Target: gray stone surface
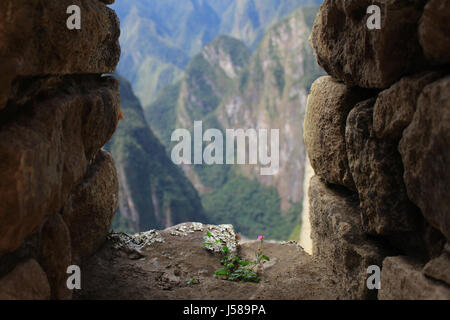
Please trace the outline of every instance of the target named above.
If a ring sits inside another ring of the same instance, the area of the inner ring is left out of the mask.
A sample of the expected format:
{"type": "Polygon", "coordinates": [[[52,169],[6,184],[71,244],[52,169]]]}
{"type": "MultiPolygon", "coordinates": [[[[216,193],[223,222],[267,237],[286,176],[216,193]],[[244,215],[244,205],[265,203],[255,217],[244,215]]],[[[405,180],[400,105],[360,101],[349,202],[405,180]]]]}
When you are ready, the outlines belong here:
{"type": "Polygon", "coordinates": [[[50,286],[46,275],[39,264],[33,258],[19,264],[8,274],[0,279],[0,300],[46,300],[50,299],[50,286]]]}
{"type": "Polygon", "coordinates": [[[371,299],[375,298],[376,293],[367,289],[366,283],[367,277],[367,268],[372,265],[381,265],[383,258],[383,252],[372,242],[365,237],[361,226],[358,199],[356,195],[329,188],[318,176],[311,178],[309,193],[310,201],[310,216],[313,245],[313,255],[319,259],[333,270],[336,276],[336,280],[342,287],[337,286],[335,290],[342,290],[341,295],[346,299],[371,299]]]}
{"type": "Polygon", "coordinates": [[[434,279],[439,280],[444,282],[450,286],[450,253],[445,252],[438,257],[428,262],[425,266],[423,271],[425,275],[434,279]]]}
{"type": "Polygon", "coordinates": [[[417,226],[419,213],[417,209],[408,198],[403,180],[403,169],[401,157],[397,150],[397,143],[386,140],[377,139],[373,133],[373,107],[375,100],[371,99],[360,103],[351,111],[347,119],[346,133],[347,151],[349,167],[359,195],[361,212],[362,224],[365,232],[376,235],[391,235],[396,233],[414,231],[417,226]]]}
{"type": "Polygon", "coordinates": [[[441,231],[449,241],[450,237],[450,172],[449,168],[450,154],[450,75],[425,87],[419,98],[416,112],[411,123],[405,131],[399,145],[399,150],[401,154],[404,167],[404,179],[409,197],[421,210],[424,216],[432,226],[441,231]]]}
{"type": "Polygon", "coordinates": [[[381,300],[450,300],[450,287],[443,284],[442,282],[434,281],[425,277],[422,272],[422,264],[403,256],[387,257],[383,262],[381,281],[381,289],[379,290],[378,297],[381,300]]]}
{"type": "Polygon", "coordinates": [[[359,89],[351,89],[329,76],[318,78],[313,84],[308,99],[304,125],[304,136],[305,144],[310,161],[315,173],[330,183],[342,185],[352,190],[356,190],[348,165],[345,138],[345,123],[349,112],[358,102],[366,99],[370,93],[359,89]]]}
{"type": "Polygon", "coordinates": [[[434,64],[445,64],[450,62],[450,25],[449,21],[450,11],[450,2],[441,0],[429,0],[425,6],[423,15],[421,19],[418,32],[419,34],[420,43],[428,60],[434,64]]]}
{"type": "Polygon", "coordinates": [[[318,62],[325,70],[329,74],[351,86],[357,86],[367,88],[387,88],[402,76],[419,68],[423,64],[424,59],[417,35],[418,23],[422,14],[421,7],[426,1],[382,0],[325,0],[316,19],[311,38],[318,62]],[[376,4],[381,8],[382,21],[380,30],[368,30],[366,23],[368,6],[376,4]]]}
{"type": "Polygon", "coordinates": [[[72,193],[68,199],[62,211],[63,218],[67,225],[70,231],[73,257],[74,262],[78,264],[95,252],[105,241],[118,206],[118,196],[119,188],[117,174],[112,156],[106,151],[100,150],[91,164],[83,180],[72,193]]]}
{"type": "Polygon", "coordinates": [[[404,130],[411,122],[415,113],[418,99],[424,87],[437,79],[441,74],[437,72],[427,72],[403,78],[388,89],[380,93],[374,107],[373,124],[373,128],[377,138],[390,140],[397,142],[401,139],[404,130]]]}

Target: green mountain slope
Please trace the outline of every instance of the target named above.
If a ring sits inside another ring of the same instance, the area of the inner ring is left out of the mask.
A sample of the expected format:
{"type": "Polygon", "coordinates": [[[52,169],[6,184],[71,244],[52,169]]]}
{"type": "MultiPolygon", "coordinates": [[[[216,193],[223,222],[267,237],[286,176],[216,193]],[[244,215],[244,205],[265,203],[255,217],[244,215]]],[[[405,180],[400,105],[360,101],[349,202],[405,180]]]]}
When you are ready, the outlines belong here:
{"type": "Polygon", "coordinates": [[[323,73],[315,62],[313,51],[308,42],[312,20],[318,8],[301,8],[269,29],[252,56],[242,41],[220,35],[191,60],[183,77],[175,84],[163,90],[156,101],[145,109],[147,119],[169,153],[171,149],[170,134],[176,128],[192,129],[193,121],[202,120],[204,129],[255,128],[280,129],[280,170],[273,176],[260,176],[260,166],[240,166],[214,165],[183,166],[186,175],[202,195],[202,202],[209,218],[215,223],[232,223],[243,235],[254,236],[261,232],[272,239],[287,239],[298,225],[303,194],[303,184],[305,151],[302,140],[303,132],[302,126],[308,90],[313,80],[323,73]]]}
{"type": "Polygon", "coordinates": [[[269,29],[261,41],[248,66],[236,81],[233,93],[225,98],[217,112],[217,117],[224,128],[267,128],[280,130],[280,168],[275,175],[267,177],[259,176],[260,166],[251,166],[239,167],[240,172],[248,177],[257,179],[262,184],[276,187],[281,197],[283,210],[289,209],[293,203],[301,202],[303,197],[303,189],[304,165],[306,154],[302,139],[303,135],[303,124],[307,95],[312,82],[324,73],[316,63],[313,51],[308,41],[312,23],[309,17],[317,12],[317,8],[301,8],[269,29]]]}
{"type": "Polygon", "coordinates": [[[170,136],[174,129],[179,127],[190,128],[195,120],[212,121],[211,125],[218,125],[214,121],[215,117],[213,113],[218,108],[224,97],[234,89],[234,82],[242,71],[249,63],[251,54],[245,45],[239,40],[226,36],[219,36],[204,48],[202,52],[194,57],[187,66],[185,74],[181,80],[162,89],[155,102],[145,108],[145,113],[148,121],[158,137],[169,150],[170,144],[170,136]]]}
{"type": "Polygon", "coordinates": [[[165,150],[146,123],[141,105],[133,92],[130,84],[124,78],[119,77],[120,82],[121,104],[124,118],[120,123],[114,137],[106,147],[112,152],[117,167],[120,185],[119,211],[112,226],[116,230],[135,232],[156,228],[160,229],[187,221],[207,221],[197,192],[189,181],[184,175],[181,169],[174,165],[167,155],[165,150]]]}

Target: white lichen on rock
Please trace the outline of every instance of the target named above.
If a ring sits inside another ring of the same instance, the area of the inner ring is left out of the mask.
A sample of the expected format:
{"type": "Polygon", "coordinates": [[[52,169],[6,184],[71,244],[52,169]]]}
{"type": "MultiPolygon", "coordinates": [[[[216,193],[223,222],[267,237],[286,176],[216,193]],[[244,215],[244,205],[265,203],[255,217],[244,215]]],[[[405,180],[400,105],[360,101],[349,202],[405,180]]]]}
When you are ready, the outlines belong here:
{"type": "Polygon", "coordinates": [[[170,230],[170,234],[174,236],[186,236],[191,233],[198,232],[200,232],[204,230],[204,225],[201,223],[193,222],[195,223],[185,223],[177,225],[168,229],[169,232],[170,230]]]}
{"type": "Polygon", "coordinates": [[[145,247],[151,245],[155,243],[164,243],[165,241],[158,231],[154,230],[150,230],[150,231],[138,233],[133,235],[122,233],[114,233],[109,234],[108,239],[113,241],[114,245],[112,246],[117,249],[133,249],[140,250],[145,247]]]}
{"type": "Polygon", "coordinates": [[[209,232],[210,236],[205,235],[203,239],[204,242],[211,243],[211,245],[205,245],[205,249],[215,252],[220,252],[224,244],[227,246],[230,252],[235,252],[237,247],[237,243],[235,231],[233,225],[229,224],[222,225],[217,226],[213,225],[208,226],[205,232],[209,232]]]}

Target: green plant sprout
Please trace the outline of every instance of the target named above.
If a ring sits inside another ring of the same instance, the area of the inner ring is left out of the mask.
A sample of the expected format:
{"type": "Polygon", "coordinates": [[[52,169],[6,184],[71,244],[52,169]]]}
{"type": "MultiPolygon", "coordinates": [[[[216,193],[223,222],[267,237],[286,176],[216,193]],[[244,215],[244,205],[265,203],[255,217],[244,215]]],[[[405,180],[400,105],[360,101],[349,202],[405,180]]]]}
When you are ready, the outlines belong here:
{"type": "MultiPolygon", "coordinates": [[[[259,282],[260,279],[255,269],[260,264],[270,260],[267,256],[263,254],[263,246],[264,236],[259,236],[257,241],[260,241],[260,245],[258,249],[255,253],[255,260],[251,261],[240,259],[238,256],[232,255],[225,242],[221,240],[216,240],[215,243],[222,245],[220,250],[222,255],[221,264],[223,268],[218,270],[214,273],[215,277],[223,280],[249,282],[259,282]]],[[[212,246],[214,242],[204,242],[203,246],[212,246]]],[[[211,232],[207,232],[206,237],[213,240],[211,232]]]]}
{"type": "Polygon", "coordinates": [[[199,280],[195,278],[192,278],[190,279],[185,283],[189,286],[195,285],[199,284],[199,280]]]}

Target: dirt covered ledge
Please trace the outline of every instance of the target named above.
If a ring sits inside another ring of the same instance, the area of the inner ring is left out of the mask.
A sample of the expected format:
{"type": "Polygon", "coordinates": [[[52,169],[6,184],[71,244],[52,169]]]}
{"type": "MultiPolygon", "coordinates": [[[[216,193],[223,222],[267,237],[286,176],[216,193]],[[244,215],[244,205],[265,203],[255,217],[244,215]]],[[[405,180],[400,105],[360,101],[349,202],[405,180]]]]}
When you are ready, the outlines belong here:
{"type": "Polygon", "coordinates": [[[225,241],[231,249],[234,244],[239,257],[252,260],[260,242],[240,242],[236,240],[233,227],[229,225],[215,226],[196,223],[186,223],[160,231],[153,230],[132,236],[121,234],[111,234],[102,249],[89,259],[82,268],[82,289],[74,294],[76,299],[234,299],[338,299],[335,280],[331,271],[318,263],[294,242],[264,242],[264,253],[272,259],[263,266],[260,283],[233,282],[216,279],[213,273],[220,268],[220,254],[205,249],[203,245],[205,233],[209,232],[225,241]],[[194,278],[198,284],[187,284],[194,278]]]}

